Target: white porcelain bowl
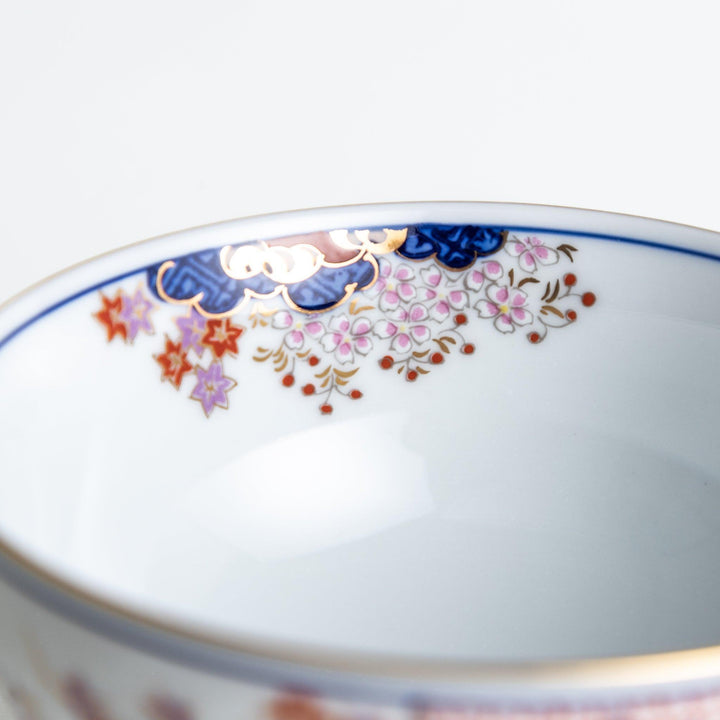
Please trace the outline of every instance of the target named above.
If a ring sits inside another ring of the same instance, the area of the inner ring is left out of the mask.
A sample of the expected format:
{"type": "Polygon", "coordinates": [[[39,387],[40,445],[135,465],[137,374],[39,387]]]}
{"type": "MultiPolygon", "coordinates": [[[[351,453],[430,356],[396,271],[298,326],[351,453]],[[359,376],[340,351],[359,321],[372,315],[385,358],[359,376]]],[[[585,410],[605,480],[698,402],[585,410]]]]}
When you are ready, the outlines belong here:
{"type": "Polygon", "coordinates": [[[720,448],[717,417],[720,404],[720,239],[714,232],[645,219],[564,208],[474,203],[419,203],[312,210],[228,222],[152,239],[72,268],[8,303],[0,314],[0,676],[19,718],[102,720],[333,720],[530,718],[651,720],[720,717],[720,448]]]}

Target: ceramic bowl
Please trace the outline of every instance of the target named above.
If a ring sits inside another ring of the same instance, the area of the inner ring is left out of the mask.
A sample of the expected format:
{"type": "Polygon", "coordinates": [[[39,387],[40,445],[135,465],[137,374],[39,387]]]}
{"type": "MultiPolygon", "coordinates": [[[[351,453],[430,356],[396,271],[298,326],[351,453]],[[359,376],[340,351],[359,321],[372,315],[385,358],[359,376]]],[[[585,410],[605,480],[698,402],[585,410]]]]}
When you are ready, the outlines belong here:
{"type": "Polygon", "coordinates": [[[717,415],[720,404],[720,238],[708,231],[627,216],[542,206],[460,203],[419,203],[303,211],[222,223],[149,240],[72,268],[8,303],[0,313],[0,678],[16,714],[21,720],[248,720],[715,719],[720,717],[720,447],[717,415]]]}

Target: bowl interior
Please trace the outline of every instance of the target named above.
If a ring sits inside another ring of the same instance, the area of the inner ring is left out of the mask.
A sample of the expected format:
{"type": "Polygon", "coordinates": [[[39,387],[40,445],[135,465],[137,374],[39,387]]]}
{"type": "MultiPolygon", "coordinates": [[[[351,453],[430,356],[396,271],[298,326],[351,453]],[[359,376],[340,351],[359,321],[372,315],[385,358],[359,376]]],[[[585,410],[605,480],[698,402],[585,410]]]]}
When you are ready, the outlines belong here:
{"type": "MultiPolygon", "coordinates": [[[[28,325],[0,350],[0,536],[64,577],[98,594],[149,612],[226,632],[359,652],[477,660],[519,660],[644,653],[720,644],[718,549],[720,545],[720,447],[717,436],[720,389],[716,359],[720,351],[720,264],[712,259],[599,238],[509,228],[498,249],[460,270],[435,256],[411,258],[395,249],[375,255],[377,277],[331,310],[301,307],[297,295],[254,298],[232,314],[190,303],[197,288],[165,271],[158,295],[158,265],[81,295],[28,325]]],[[[281,268],[288,273],[316,260],[299,254],[281,268]]],[[[328,249],[318,237],[284,243],[328,249]]],[[[242,275],[246,255],[224,267],[242,275]]],[[[351,244],[361,248],[365,236],[349,234],[351,244]]],[[[375,233],[371,250],[388,237],[375,233]]]]}

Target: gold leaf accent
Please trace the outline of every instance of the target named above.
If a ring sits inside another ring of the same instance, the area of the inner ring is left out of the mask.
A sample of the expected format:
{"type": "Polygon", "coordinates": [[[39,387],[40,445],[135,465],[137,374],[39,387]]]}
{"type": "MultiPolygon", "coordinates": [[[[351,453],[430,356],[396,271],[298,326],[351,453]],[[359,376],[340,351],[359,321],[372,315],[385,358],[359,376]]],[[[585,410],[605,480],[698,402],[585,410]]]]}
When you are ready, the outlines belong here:
{"type": "Polygon", "coordinates": [[[547,297],[546,299],[548,303],[551,303],[558,297],[560,289],[559,281],[556,280],[554,289],[550,297],[547,297]]]}
{"type": "Polygon", "coordinates": [[[359,307],[356,306],[356,300],[353,300],[350,304],[349,310],[350,314],[355,315],[360,313],[364,311],[370,311],[374,309],[373,306],[368,305],[359,307]]]}
{"type": "Polygon", "coordinates": [[[336,368],[333,369],[335,376],[341,378],[349,378],[356,374],[359,369],[359,366],[349,371],[342,371],[336,368]]]}
{"type": "Polygon", "coordinates": [[[550,305],[544,305],[541,311],[545,310],[550,312],[561,318],[565,318],[564,317],[563,313],[556,308],[550,305]]]}

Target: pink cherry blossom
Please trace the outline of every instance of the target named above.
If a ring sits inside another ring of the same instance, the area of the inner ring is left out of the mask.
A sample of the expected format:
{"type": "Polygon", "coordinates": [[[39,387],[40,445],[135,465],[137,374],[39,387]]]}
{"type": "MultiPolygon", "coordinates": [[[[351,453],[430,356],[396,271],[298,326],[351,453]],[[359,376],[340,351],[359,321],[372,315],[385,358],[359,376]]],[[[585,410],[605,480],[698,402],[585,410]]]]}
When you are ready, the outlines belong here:
{"type": "Polygon", "coordinates": [[[533,319],[533,315],[526,309],[527,295],[521,290],[504,285],[493,284],[486,289],[487,300],[481,298],[475,305],[481,318],[494,318],[494,324],[497,330],[504,333],[514,332],[515,326],[528,325],[533,319]]]}
{"type": "Polygon", "coordinates": [[[377,336],[383,339],[392,338],[391,349],[399,353],[409,352],[414,345],[422,345],[430,339],[431,333],[425,322],[429,316],[428,309],[422,304],[416,303],[408,309],[400,308],[392,315],[390,320],[383,319],[375,323],[373,331],[377,336]]]}
{"type": "Polygon", "coordinates": [[[467,289],[471,291],[476,292],[480,290],[486,280],[495,282],[501,278],[504,273],[502,265],[493,259],[472,267],[465,275],[464,282],[467,289]]]}
{"type": "Polygon", "coordinates": [[[541,239],[535,236],[529,236],[523,239],[514,235],[506,242],[505,249],[508,254],[514,257],[519,257],[519,264],[522,270],[532,273],[536,271],[539,264],[544,265],[548,265],[557,263],[559,259],[558,253],[553,249],[545,245],[541,239]]]}
{"type": "Polygon", "coordinates": [[[312,319],[304,319],[287,311],[280,311],[273,315],[272,323],[273,327],[287,330],[284,338],[284,342],[287,347],[293,350],[298,350],[302,349],[308,338],[313,339],[317,339],[321,337],[326,330],[319,321],[312,319]]]}
{"type": "Polygon", "coordinates": [[[378,303],[379,308],[385,312],[394,310],[403,302],[409,302],[416,297],[416,288],[411,282],[415,276],[413,269],[408,264],[400,264],[396,266],[387,261],[379,261],[379,276],[375,284],[367,291],[370,296],[379,298],[378,303]]]}
{"type": "Polygon", "coordinates": [[[429,315],[434,321],[441,322],[447,319],[452,311],[458,311],[468,306],[469,302],[468,293],[457,284],[459,278],[450,279],[437,265],[433,264],[419,272],[424,285],[420,289],[419,296],[427,303],[429,315]]]}
{"type": "Polygon", "coordinates": [[[360,317],[351,322],[346,315],[340,315],[335,317],[329,322],[329,331],[322,336],[321,343],[326,352],[332,352],[339,363],[346,363],[354,361],[355,353],[366,355],[372,348],[372,342],[369,336],[371,328],[371,323],[366,317],[360,317]]]}

